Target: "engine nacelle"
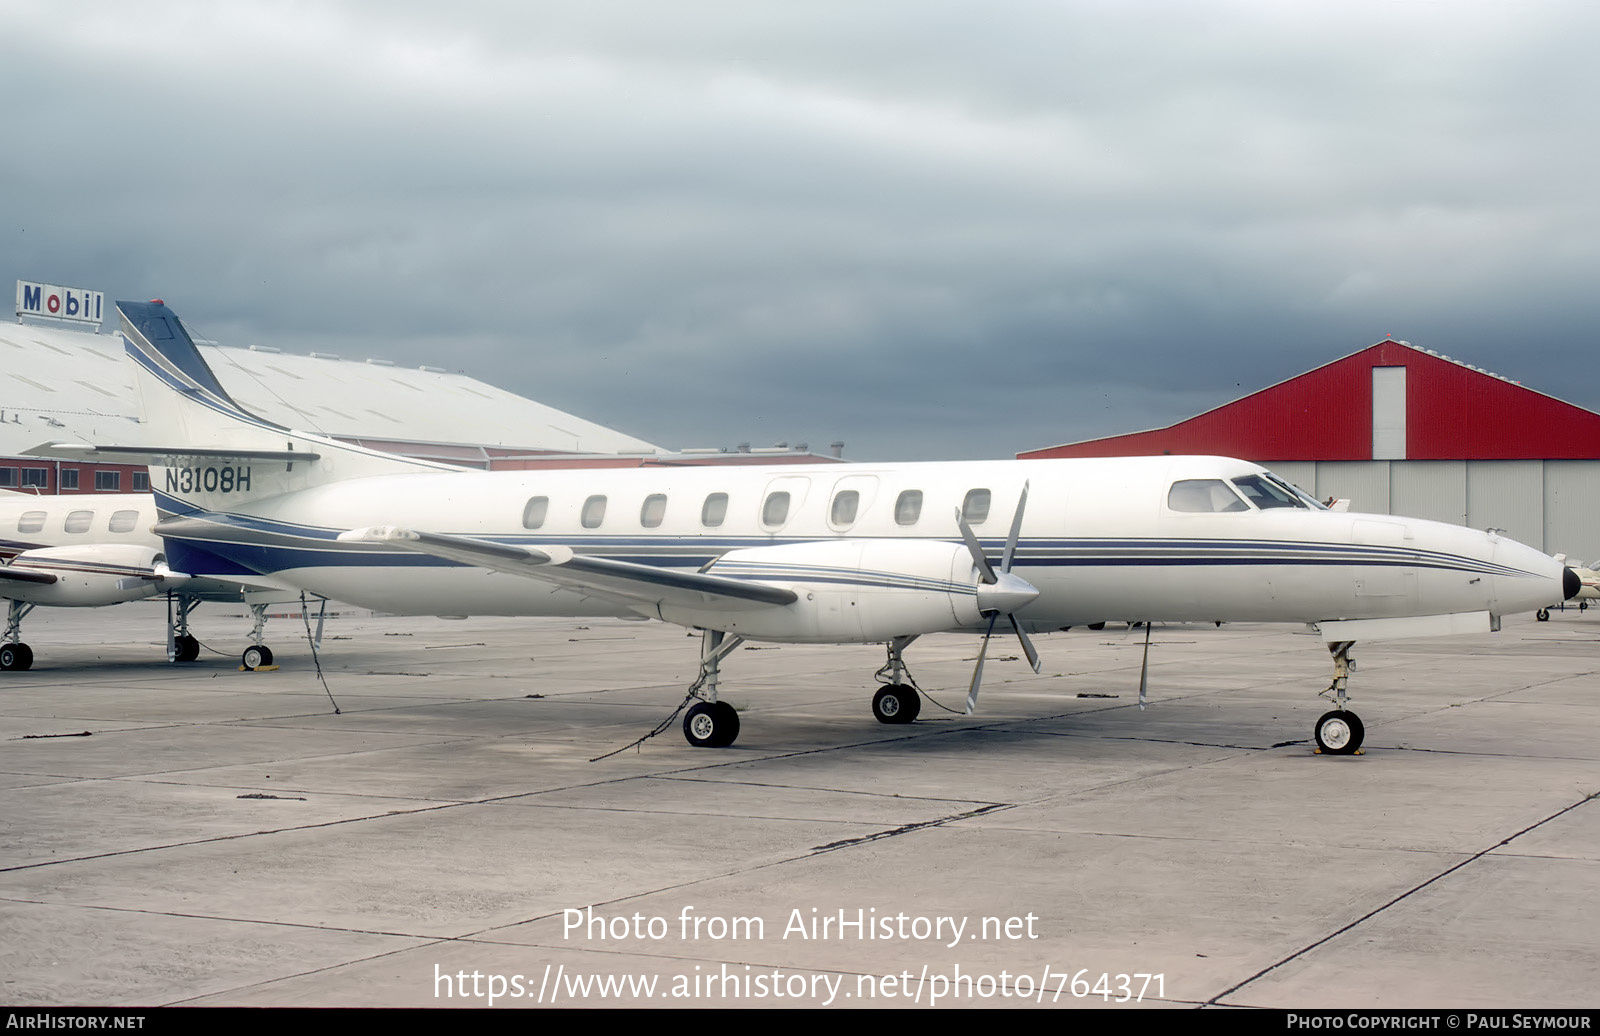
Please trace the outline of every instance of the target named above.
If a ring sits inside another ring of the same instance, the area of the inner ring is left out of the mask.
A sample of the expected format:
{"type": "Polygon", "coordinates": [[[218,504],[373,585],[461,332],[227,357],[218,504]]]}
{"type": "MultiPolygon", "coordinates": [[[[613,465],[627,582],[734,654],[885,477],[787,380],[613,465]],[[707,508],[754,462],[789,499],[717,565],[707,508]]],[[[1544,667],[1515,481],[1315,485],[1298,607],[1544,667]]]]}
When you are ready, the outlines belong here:
{"type": "Polygon", "coordinates": [[[725,554],[706,570],[711,573],[783,586],[798,592],[799,600],[784,606],[709,603],[703,607],[662,604],[661,617],[673,623],[721,630],[758,639],[802,643],[880,643],[902,635],[916,635],[981,625],[977,594],[978,574],[966,546],[943,541],[886,539],[829,541],[736,550],[725,554]]]}
{"type": "Polygon", "coordinates": [[[0,596],[34,604],[61,607],[97,607],[141,599],[175,588],[187,579],[167,569],[163,554],[151,547],[125,544],[91,544],[79,546],[40,548],[19,553],[7,567],[19,575],[55,576],[54,581],[44,582],[0,577],[0,596]]]}

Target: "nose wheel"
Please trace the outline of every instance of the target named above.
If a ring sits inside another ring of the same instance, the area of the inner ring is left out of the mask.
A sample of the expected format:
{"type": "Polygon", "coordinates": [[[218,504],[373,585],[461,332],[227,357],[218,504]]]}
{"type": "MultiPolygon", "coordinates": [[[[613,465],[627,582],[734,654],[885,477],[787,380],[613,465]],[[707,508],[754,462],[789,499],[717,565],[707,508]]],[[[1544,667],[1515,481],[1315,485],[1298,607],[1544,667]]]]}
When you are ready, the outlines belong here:
{"type": "Polygon", "coordinates": [[[1349,755],[1358,753],[1364,739],[1364,725],[1357,715],[1345,708],[1348,698],[1346,691],[1349,674],[1356,666],[1350,654],[1354,641],[1340,641],[1327,644],[1334,663],[1334,680],[1321,696],[1327,697],[1334,703],[1335,709],[1322,715],[1316,722],[1313,734],[1320,754],[1349,755]]]}
{"type": "Polygon", "coordinates": [[[1355,754],[1360,748],[1364,739],[1364,725],[1357,715],[1347,710],[1333,710],[1320,717],[1315,726],[1315,740],[1320,752],[1326,754],[1355,754]]]}

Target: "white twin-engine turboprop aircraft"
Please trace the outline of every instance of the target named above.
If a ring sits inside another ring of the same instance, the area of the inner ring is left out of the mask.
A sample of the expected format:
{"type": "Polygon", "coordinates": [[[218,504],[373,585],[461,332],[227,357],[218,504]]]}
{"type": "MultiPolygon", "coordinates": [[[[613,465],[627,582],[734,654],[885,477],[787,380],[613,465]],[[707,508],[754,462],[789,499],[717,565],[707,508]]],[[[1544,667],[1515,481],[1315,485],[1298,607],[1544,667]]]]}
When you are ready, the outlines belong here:
{"type": "Polygon", "coordinates": [[[21,636],[22,620],[36,607],[102,607],[168,594],[167,659],[176,662],[194,661],[202,645],[189,631],[188,616],[203,600],[247,604],[255,619],[244,661],[252,668],[271,663],[271,653],[261,640],[269,604],[295,601],[300,593],[253,574],[198,578],[169,566],[162,539],[153,531],[159,518],[152,494],[27,495],[0,491],[0,598],[7,608],[4,632],[0,634],[0,671],[28,670],[34,662],[34,652],[21,636]]]}
{"type": "MultiPolygon", "coordinates": [[[[901,654],[917,636],[950,630],[990,634],[1003,617],[1038,671],[1028,633],[1118,621],[1272,621],[1316,624],[1334,657],[1333,710],[1317,721],[1315,740],[1327,752],[1352,753],[1362,744],[1363,724],[1345,707],[1350,645],[1359,639],[1490,631],[1500,615],[1535,610],[1575,593],[1576,581],[1558,561],[1492,533],[1420,520],[1327,511],[1259,466],[1220,457],[1185,457],[856,465],[465,472],[382,454],[277,426],[241,410],[221,387],[172,311],[157,302],[117,304],[154,441],[179,444],[153,458],[151,472],[172,567],[189,572],[250,570],[327,597],[396,613],[652,617],[704,631],[701,668],[683,730],[694,746],[724,746],[738,735],[738,715],[717,696],[718,663],[745,638],[797,643],[885,643],[889,651],[872,708],[882,723],[910,722],[921,706],[901,654]]],[[[967,699],[969,712],[979,692],[982,648],[967,699]]]]}

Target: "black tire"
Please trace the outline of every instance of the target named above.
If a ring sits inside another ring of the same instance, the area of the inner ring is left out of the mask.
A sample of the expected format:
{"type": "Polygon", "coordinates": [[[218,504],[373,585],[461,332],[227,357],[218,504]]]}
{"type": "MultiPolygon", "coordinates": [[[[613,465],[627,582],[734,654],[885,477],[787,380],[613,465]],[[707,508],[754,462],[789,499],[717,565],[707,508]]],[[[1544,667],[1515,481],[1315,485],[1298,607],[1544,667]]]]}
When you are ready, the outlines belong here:
{"type": "Polygon", "coordinates": [[[200,647],[198,640],[192,636],[184,634],[174,638],[174,662],[192,662],[198,658],[200,647]]]}
{"type": "Polygon", "coordinates": [[[1325,754],[1355,754],[1360,748],[1364,740],[1364,725],[1357,715],[1347,710],[1336,710],[1326,713],[1317,720],[1315,727],[1315,741],[1320,751],[1325,754]]]}
{"type": "Polygon", "coordinates": [[[1541,608],[1536,613],[1536,620],[1542,622],[1547,622],[1550,618],[1549,610],[1541,608]]]}
{"type": "Polygon", "coordinates": [[[271,650],[263,645],[253,645],[243,652],[241,659],[244,668],[252,670],[273,665],[273,656],[271,650]]]}
{"type": "Polygon", "coordinates": [[[717,748],[730,746],[736,739],[740,729],[740,722],[736,709],[724,702],[698,702],[687,711],[684,719],[683,728],[686,740],[693,747],[717,748]]]}
{"type": "Polygon", "coordinates": [[[33,660],[33,653],[27,645],[22,643],[10,643],[0,645],[0,671],[25,671],[31,668],[33,660]]]}
{"type": "Polygon", "coordinates": [[[876,692],[872,701],[872,710],[875,717],[879,722],[887,724],[905,724],[913,722],[920,712],[920,697],[915,689],[907,685],[896,684],[882,687],[876,692]]]}

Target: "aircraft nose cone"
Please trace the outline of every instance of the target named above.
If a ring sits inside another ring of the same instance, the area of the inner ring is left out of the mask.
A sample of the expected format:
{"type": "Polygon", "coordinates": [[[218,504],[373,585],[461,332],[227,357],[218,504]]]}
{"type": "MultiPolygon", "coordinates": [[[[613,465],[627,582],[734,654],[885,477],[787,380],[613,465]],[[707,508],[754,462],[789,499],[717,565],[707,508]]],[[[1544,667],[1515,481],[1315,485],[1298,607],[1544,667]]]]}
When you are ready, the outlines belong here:
{"type": "Polygon", "coordinates": [[[1581,580],[1574,569],[1570,566],[1563,569],[1562,581],[1563,599],[1570,600],[1577,596],[1582,586],[1581,580]]]}
{"type": "Polygon", "coordinates": [[[977,590],[977,603],[981,613],[997,612],[1001,614],[1012,614],[1039,596],[1040,591],[1021,577],[1009,572],[997,573],[997,582],[993,584],[979,584],[977,590]]]}

